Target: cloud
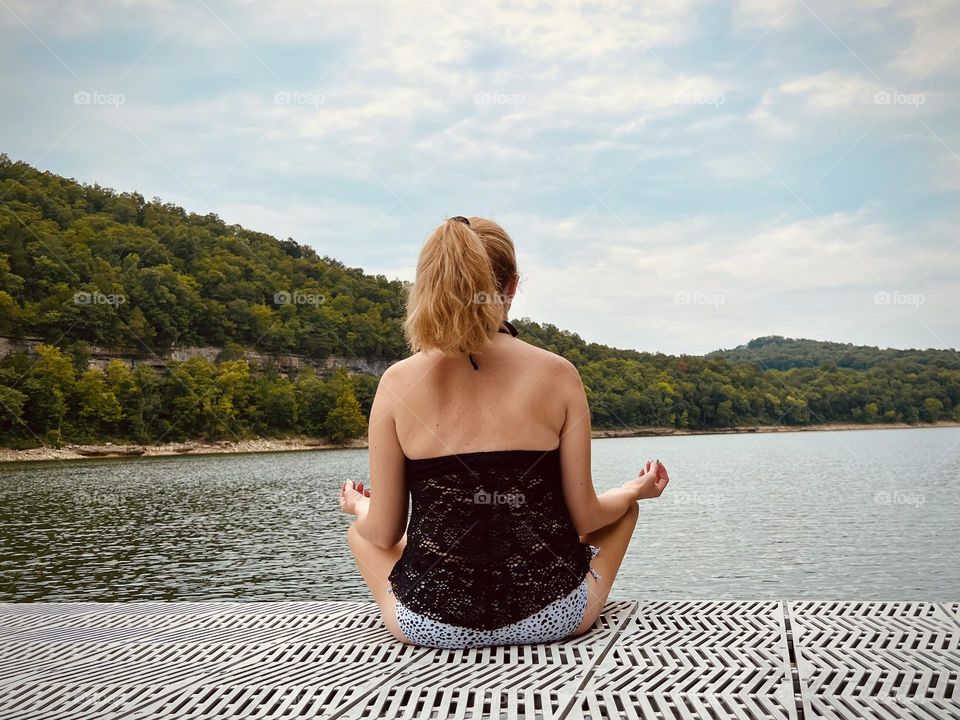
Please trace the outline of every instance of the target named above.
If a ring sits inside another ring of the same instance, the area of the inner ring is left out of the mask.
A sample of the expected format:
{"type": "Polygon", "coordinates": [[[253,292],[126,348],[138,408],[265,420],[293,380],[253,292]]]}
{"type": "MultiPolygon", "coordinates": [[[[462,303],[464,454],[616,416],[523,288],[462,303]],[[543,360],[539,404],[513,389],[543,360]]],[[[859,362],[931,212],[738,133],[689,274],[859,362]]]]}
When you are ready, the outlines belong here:
{"type": "Polygon", "coordinates": [[[898,6],[898,16],[912,25],[909,43],[904,47],[900,48],[889,64],[891,68],[921,82],[928,77],[943,76],[960,67],[960,6],[950,0],[932,0],[921,3],[905,3],[898,6]]]}
{"type": "Polygon", "coordinates": [[[747,117],[769,136],[786,138],[793,137],[800,127],[809,128],[811,123],[837,121],[862,124],[865,118],[880,120],[908,120],[915,123],[916,118],[942,114],[958,102],[955,94],[883,84],[856,74],[831,70],[819,74],[796,77],[774,89],[767,90],[747,117]]]}
{"type": "Polygon", "coordinates": [[[844,340],[860,337],[856,324],[871,316],[888,323],[893,308],[874,303],[875,292],[927,293],[929,299],[916,315],[904,314],[903,321],[922,319],[932,327],[948,327],[952,310],[947,291],[960,273],[960,254],[946,253],[949,229],[926,228],[932,232],[946,233],[938,244],[917,248],[907,258],[901,253],[905,239],[863,210],[855,213],[841,212],[766,229],[759,227],[747,232],[701,216],[629,232],[614,226],[593,230],[596,240],[589,249],[559,266],[544,266],[537,251],[520,256],[526,263],[525,295],[517,299],[517,313],[542,318],[577,318],[585,338],[617,345],[616,337],[631,338],[627,346],[669,352],[704,352],[721,347],[732,347],[764,332],[844,340]]]}
{"type": "Polygon", "coordinates": [[[734,5],[734,17],[737,25],[742,29],[771,28],[783,24],[788,24],[801,12],[800,3],[796,0],[742,0],[734,5]]]}
{"type": "Polygon", "coordinates": [[[918,318],[944,338],[956,337],[957,321],[940,310],[960,248],[945,252],[956,237],[960,139],[956,126],[960,26],[954,2],[899,3],[868,0],[842,4],[752,0],[728,8],[702,2],[544,5],[538,2],[427,3],[266,2],[85,2],[6,0],[11,12],[0,11],[0,34],[19,71],[0,76],[5,151],[58,173],[162,198],[282,237],[291,236],[349,264],[410,279],[420,243],[445,214],[492,215],[515,236],[524,277],[517,310],[611,344],[683,352],[739,344],[755,333],[829,333],[837,340],[855,339],[879,319],[877,337],[917,339],[909,314],[888,323],[865,294],[874,287],[917,284],[931,299],[918,318]],[[117,108],[78,106],[70,98],[80,89],[125,93],[126,103],[117,108]],[[785,185],[808,193],[800,204],[785,185]]]}
{"type": "Polygon", "coordinates": [[[784,94],[796,96],[802,98],[805,109],[816,112],[844,109],[864,105],[873,101],[874,94],[881,89],[879,85],[869,82],[858,76],[846,74],[836,71],[829,71],[817,75],[798,78],[780,86],[779,91],[784,94]]]}

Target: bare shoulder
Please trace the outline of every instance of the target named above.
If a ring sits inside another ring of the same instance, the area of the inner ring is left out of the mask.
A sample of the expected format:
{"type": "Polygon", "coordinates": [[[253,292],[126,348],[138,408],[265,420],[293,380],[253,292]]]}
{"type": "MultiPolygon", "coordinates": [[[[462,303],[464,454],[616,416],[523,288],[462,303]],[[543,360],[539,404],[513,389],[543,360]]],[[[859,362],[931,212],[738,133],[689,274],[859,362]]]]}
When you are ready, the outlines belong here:
{"type": "Polygon", "coordinates": [[[379,378],[378,388],[390,389],[406,381],[411,375],[415,371],[415,367],[419,364],[422,353],[418,353],[399,360],[389,366],[379,378]]]}
{"type": "Polygon", "coordinates": [[[525,350],[531,361],[535,363],[545,376],[549,378],[554,382],[559,382],[565,385],[569,383],[578,383],[580,379],[579,371],[571,361],[556,353],[524,342],[525,350]]]}

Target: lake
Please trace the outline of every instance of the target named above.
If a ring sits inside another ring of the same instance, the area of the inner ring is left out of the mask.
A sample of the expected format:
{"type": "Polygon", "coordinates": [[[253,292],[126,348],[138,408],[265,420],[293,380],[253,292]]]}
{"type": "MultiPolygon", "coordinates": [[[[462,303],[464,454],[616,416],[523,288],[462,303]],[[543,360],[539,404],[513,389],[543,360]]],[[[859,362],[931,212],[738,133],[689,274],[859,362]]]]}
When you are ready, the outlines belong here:
{"type": "MultiPolygon", "coordinates": [[[[928,428],[599,439],[593,442],[594,482],[600,492],[634,476],[647,459],[660,458],[670,470],[671,484],[660,500],[642,501],[638,528],[610,598],[642,599],[960,599],[960,428],[928,428]]],[[[370,599],[346,545],[345,533],[351,518],[339,512],[338,489],[345,480],[367,478],[367,455],[365,449],[279,453],[6,464],[0,467],[0,601],[269,599],[325,600],[370,599]]]]}

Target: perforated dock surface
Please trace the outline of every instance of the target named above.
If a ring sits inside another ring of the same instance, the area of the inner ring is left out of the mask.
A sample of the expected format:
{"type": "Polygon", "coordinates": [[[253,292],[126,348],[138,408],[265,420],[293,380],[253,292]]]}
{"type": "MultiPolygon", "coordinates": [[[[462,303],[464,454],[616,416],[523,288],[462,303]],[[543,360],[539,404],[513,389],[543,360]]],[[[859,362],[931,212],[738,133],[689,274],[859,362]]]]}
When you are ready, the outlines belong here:
{"type": "Polygon", "coordinates": [[[410,718],[633,719],[842,720],[913,718],[925,720],[960,720],[960,607],[957,603],[809,602],[650,602],[611,601],[594,629],[585,636],[554,644],[445,651],[401,645],[385,630],[374,603],[359,602],[0,603],[0,718],[218,718],[410,718]]]}

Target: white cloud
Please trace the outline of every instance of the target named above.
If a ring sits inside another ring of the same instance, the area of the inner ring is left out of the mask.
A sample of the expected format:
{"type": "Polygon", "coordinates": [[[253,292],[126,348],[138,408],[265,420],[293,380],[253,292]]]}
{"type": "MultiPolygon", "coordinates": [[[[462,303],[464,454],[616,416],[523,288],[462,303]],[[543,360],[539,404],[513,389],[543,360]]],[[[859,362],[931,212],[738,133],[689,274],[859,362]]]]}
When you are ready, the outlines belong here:
{"type": "Polygon", "coordinates": [[[911,23],[912,27],[909,43],[898,51],[889,65],[894,69],[921,83],[927,77],[943,76],[960,66],[960,5],[950,0],[926,0],[922,2],[898,4],[898,16],[911,23]]]}
{"type": "Polygon", "coordinates": [[[837,71],[828,71],[814,75],[800,76],[764,92],[759,102],[747,117],[769,136],[787,138],[794,136],[800,127],[808,128],[813,121],[835,122],[837,118],[862,125],[864,118],[879,120],[904,119],[912,121],[919,117],[942,114],[949,111],[956,102],[956,96],[941,92],[886,85],[860,75],[837,71]]]}
{"type": "Polygon", "coordinates": [[[775,110],[776,91],[766,90],[763,94],[759,103],[747,117],[751,121],[767,134],[775,137],[786,138],[792,137],[796,132],[796,125],[780,117],[775,110]]]}
{"type": "MultiPolygon", "coordinates": [[[[902,250],[906,240],[862,211],[793,222],[769,229],[742,230],[702,217],[629,231],[613,225],[591,229],[592,242],[561,266],[545,266],[539,253],[521,254],[521,273],[526,275],[526,296],[517,306],[517,313],[547,319],[562,327],[579,328],[586,338],[615,345],[670,352],[703,352],[720,347],[731,347],[762,333],[837,339],[856,339],[870,317],[886,323],[891,307],[874,305],[875,291],[923,292],[923,275],[933,266],[948,279],[960,274],[960,252],[943,254],[947,246],[931,245],[913,249],[907,257],[902,250]]],[[[947,296],[939,281],[928,289],[930,299],[917,315],[904,315],[903,320],[922,318],[928,325],[948,326],[952,304],[939,302],[947,296]]]]}
{"type": "MultiPolygon", "coordinates": [[[[873,284],[908,286],[956,237],[956,214],[945,208],[960,189],[959,138],[955,131],[960,28],[954,3],[871,0],[843,3],[747,0],[732,10],[690,2],[639,5],[629,2],[550,6],[537,2],[428,3],[250,2],[232,6],[211,3],[6,0],[9,6],[93,88],[124,91],[128,102],[112,114],[68,102],[77,82],[11,14],[0,11],[0,29],[23,67],[0,78],[6,148],[16,158],[43,158],[45,169],[167,199],[281,237],[289,236],[370,271],[411,277],[420,243],[445,214],[487,214],[502,222],[516,239],[524,278],[517,310],[610,344],[696,352],[739,343],[757,333],[828,334],[840,340],[860,340],[876,309],[863,298],[873,284]],[[812,220],[798,203],[792,220],[766,228],[763,224],[794,199],[773,176],[777,174],[799,190],[817,186],[805,202],[824,216],[812,220]],[[837,143],[849,144],[876,125],[837,170],[822,177],[837,143]],[[677,291],[725,295],[720,307],[673,303],[677,291]],[[876,102],[881,92],[924,95],[923,104],[876,102]],[[322,95],[322,102],[277,103],[277,91],[322,95]],[[894,231],[915,216],[931,222],[911,232],[894,231]],[[844,42],[877,72],[879,79],[844,47],[844,42]],[[120,77],[143,52],[135,70],[120,77]]],[[[957,321],[939,313],[958,248],[924,278],[931,301],[919,317],[946,338],[957,321]]],[[[900,320],[877,332],[916,338],[900,320]]]]}
{"type": "Polygon", "coordinates": [[[858,76],[846,74],[836,71],[829,71],[818,75],[802,77],[781,85],[779,91],[785,94],[797,96],[803,99],[805,109],[812,111],[828,111],[866,105],[873,102],[875,93],[882,89],[879,85],[869,82],[858,76]]]}
{"type": "Polygon", "coordinates": [[[789,24],[798,13],[802,11],[798,0],[741,0],[734,5],[734,19],[740,27],[746,29],[763,28],[761,29],[773,28],[789,24]]]}

